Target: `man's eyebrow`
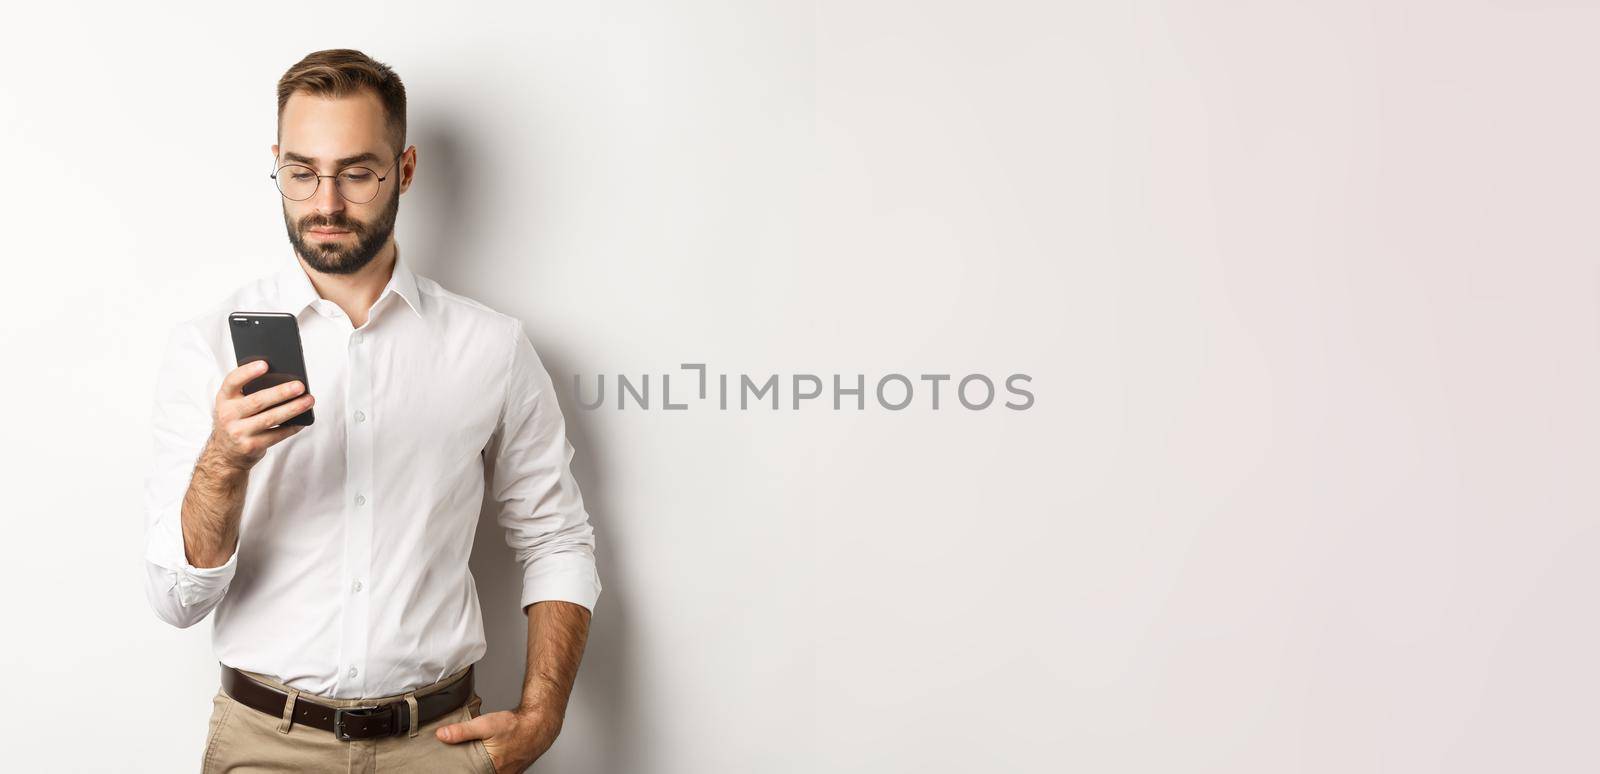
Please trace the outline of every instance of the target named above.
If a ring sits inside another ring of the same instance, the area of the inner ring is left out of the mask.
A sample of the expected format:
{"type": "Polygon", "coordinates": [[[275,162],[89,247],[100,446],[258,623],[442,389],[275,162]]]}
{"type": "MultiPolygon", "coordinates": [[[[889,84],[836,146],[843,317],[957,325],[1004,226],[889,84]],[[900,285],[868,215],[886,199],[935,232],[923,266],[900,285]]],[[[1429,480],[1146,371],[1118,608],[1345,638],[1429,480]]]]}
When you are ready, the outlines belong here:
{"type": "MultiPolygon", "coordinates": [[[[341,167],[364,162],[373,162],[382,160],[376,153],[367,152],[337,160],[336,166],[341,167]]],[[[315,166],[319,160],[292,152],[286,152],[282,155],[284,160],[315,166]]]]}

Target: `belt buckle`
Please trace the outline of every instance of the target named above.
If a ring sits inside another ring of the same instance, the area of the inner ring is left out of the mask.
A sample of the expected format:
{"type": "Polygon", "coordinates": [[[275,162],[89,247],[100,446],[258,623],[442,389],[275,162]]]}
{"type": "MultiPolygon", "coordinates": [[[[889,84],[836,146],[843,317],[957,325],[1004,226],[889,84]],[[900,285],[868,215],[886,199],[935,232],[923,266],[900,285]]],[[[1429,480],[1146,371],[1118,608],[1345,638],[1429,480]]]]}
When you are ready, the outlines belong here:
{"type": "MultiPolygon", "coordinates": [[[[370,706],[343,708],[335,708],[334,719],[334,734],[340,741],[352,741],[356,739],[346,733],[344,725],[346,715],[360,718],[375,717],[384,714],[392,715],[392,709],[387,706],[370,706]]],[[[395,729],[391,726],[388,735],[392,735],[395,729]]]]}

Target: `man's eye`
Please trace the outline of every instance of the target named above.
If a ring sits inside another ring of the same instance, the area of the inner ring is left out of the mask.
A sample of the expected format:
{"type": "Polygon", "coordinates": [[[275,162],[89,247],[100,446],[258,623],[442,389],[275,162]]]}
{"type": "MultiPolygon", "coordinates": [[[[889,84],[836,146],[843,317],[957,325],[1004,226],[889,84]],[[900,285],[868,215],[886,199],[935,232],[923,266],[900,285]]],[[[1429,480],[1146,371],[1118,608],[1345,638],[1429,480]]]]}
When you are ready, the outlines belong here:
{"type": "Polygon", "coordinates": [[[371,177],[371,173],[359,172],[353,172],[349,173],[345,173],[343,178],[351,182],[363,182],[367,180],[371,177]]]}
{"type": "Polygon", "coordinates": [[[299,172],[291,172],[289,175],[292,180],[297,181],[308,181],[314,176],[309,173],[299,172]]]}

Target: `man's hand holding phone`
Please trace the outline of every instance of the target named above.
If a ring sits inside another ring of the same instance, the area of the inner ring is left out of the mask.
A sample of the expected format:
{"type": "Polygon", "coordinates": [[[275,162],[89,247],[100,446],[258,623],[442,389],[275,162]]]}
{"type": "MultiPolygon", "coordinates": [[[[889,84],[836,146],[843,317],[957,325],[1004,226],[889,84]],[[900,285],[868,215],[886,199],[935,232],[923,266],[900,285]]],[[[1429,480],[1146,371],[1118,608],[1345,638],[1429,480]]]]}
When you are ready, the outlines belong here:
{"type": "Polygon", "coordinates": [[[279,426],[284,422],[311,408],[315,397],[304,393],[304,381],[294,380],[246,395],[243,391],[244,385],[268,371],[266,360],[257,360],[238,367],[225,377],[217,395],[214,410],[214,426],[207,450],[221,462],[241,472],[247,472],[262,459],[270,447],[304,429],[302,425],[279,426]]]}

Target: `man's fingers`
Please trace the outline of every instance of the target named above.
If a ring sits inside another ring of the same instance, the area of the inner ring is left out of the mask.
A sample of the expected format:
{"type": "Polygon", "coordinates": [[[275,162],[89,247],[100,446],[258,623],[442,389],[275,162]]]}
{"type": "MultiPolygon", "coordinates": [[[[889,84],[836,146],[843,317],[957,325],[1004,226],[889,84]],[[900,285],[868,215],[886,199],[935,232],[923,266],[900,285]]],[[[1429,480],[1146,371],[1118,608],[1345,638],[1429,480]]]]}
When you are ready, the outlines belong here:
{"type": "Polygon", "coordinates": [[[262,437],[266,439],[268,446],[274,445],[279,442],[288,437],[294,435],[306,427],[302,425],[289,425],[279,427],[262,433],[262,437]]]}
{"type": "Polygon", "coordinates": [[[302,413],[310,408],[314,402],[314,397],[310,395],[303,395],[298,398],[255,415],[246,421],[250,432],[257,434],[262,433],[272,426],[277,425],[302,413]]]}
{"type": "Polygon", "coordinates": [[[246,410],[243,416],[252,416],[259,413],[269,407],[279,404],[300,394],[304,389],[303,382],[296,380],[259,391],[242,399],[246,401],[246,410]]]}
{"type": "Polygon", "coordinates": [[[436,731],[436,736],[442,741],[455,744],[475,739],[485,739],[492,735],[483,715],[470,721],[450,724],[442,727],[436,731]]]}
{"type": "Polygon", "coordinates": [[[267,364],[265,360],[258,360],[240,366],[228,373],[223,380],[221,387],[221,394],[226,398],[236,398],[242,395],[242,387],[251,380],[266,372],[267,364]]]}

